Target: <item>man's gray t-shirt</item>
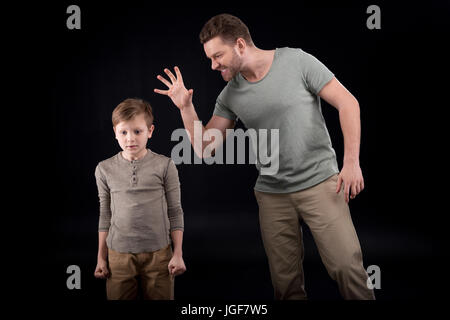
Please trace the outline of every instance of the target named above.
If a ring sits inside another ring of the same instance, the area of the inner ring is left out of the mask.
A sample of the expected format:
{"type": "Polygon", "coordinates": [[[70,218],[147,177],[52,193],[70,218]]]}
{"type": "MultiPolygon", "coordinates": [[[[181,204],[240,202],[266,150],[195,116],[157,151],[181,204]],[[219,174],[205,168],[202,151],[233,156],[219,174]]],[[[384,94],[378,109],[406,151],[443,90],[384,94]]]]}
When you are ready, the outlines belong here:
{"type": "MultiPolygon", "coordinates": [[[[258,160],[256,165],[260,173],[255,185],[255,190],[263,192],[280,193],[287,193],[302,190],[320,183],[338,172],[336,157],[321,110],[319,92],[335,75],[316,58],[300,49],[288,48],[276,48],[271,68],[264,78],[256,82],[249,82],[239,73],[229,82],[217,98],[214,114],[228,119],[235,120],[239,118],[248,129],[255,129],[257,133],[262,129],[266,129],[269,136],[271,129],[279,129],[279,164],[278,171],[272,175],[261,174],[261,164],[258,160]]],[[[270,143],[268,147],[270,155],[270,143]]]]}

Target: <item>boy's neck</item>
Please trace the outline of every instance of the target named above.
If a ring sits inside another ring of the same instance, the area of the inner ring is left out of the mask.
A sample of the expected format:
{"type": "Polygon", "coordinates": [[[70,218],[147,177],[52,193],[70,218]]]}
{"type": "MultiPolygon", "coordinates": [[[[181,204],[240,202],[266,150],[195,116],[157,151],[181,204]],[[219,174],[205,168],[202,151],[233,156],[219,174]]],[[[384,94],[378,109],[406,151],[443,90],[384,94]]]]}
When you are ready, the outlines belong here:
{"type": "Polygon", "coordinates": [[[133,161],[142,159],[146,155],[148,151],[146,147],[145,149],[142,150],[142,152],[136,155],[129,155],[125,153],[122,150],[121,154],[123,158],[129,161],[133,161]]]}

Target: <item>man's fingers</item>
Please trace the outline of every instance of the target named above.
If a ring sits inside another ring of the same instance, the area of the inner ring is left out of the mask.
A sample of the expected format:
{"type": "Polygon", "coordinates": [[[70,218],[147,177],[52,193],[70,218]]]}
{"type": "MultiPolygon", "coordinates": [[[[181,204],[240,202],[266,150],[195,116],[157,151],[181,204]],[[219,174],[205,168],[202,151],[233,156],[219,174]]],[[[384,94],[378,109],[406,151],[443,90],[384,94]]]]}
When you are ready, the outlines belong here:
{"type": "Polygon", "coordinates": [[[169,77],[172,81],[172,83],[176,82],[177,79],[175,77],[169,69],[165,68],[164,71],[169,77]]]}
{"type": "Polygon", "coordinates": [[[362,185],[362,181],[359,181],[357,184],[357,194],[361,193],[363,188],[362,185]]]}
{"type": "Polygon", "coordinates": [[[165,84],[169,89],[172,87],[172,84],[163,77],[160,75],[158,75],[157,78],[159,80],[165,84]]]}
{"type": "Polygon", "coordinates": [[[339,175],[338,178],[336,189],[336,193],[339,193],[341,189],[341,185],[342,179],[339,175]]]}
{"type": "Polygon", "coordinates": [[[166,90],[154,89],[154,92],[164,95],[168,95],[169,94],[169,90],[166,90]]]}
{"type": "Polygon", "coordinates": [[[177,78],[179,81],[183,82],[183,80],[180,70],[176,65],[174,68],[177,78]]]}
{"type": "Polygon", "coordinates": [[[349,200],[349,195],[350,189],[350,185],[348,184],[344,181],[344,190],[345,200],[348,204],[349,200]]]}
{"type": "Polygon", "coordinates": [[[352,184],[351,187],[351,199],[354,199],[359,192],[357,190],[357,184],[356,182],[352,184]]]}

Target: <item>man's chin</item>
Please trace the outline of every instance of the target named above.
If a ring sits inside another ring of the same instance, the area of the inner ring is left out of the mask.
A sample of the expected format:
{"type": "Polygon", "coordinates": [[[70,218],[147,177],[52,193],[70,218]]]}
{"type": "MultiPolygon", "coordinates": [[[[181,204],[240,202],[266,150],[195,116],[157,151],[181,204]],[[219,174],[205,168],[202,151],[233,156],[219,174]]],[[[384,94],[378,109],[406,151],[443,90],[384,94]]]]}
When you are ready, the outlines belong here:
{"type": "Polygon", "coordinates": [[[226,76],[222,75],[223,80],[227,82],[228,82],[234,77],[232,76],[226,76]]]}

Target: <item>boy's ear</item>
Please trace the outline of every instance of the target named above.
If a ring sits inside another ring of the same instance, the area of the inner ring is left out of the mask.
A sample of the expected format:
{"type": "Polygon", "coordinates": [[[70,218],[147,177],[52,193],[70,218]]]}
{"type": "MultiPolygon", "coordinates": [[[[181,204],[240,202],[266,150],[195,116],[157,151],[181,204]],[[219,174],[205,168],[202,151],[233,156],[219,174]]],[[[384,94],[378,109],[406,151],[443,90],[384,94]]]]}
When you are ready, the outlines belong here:
{"type": "Polygon", "coordinates": [[[149,129],[149,131],[148,138],[151,138],[154,130],[155,126],[154,127],[153,123],[149,129]]]}
{"type": "Polygon", "coordinates": [[[117,139],[116,130],[115,131],[115,126],[113,126],[113,130],[115,138],[117,139]]]}

